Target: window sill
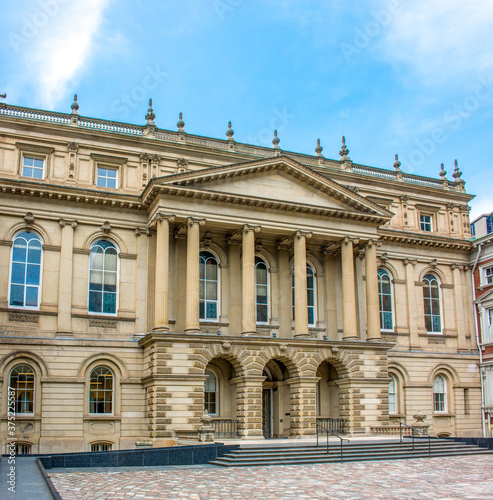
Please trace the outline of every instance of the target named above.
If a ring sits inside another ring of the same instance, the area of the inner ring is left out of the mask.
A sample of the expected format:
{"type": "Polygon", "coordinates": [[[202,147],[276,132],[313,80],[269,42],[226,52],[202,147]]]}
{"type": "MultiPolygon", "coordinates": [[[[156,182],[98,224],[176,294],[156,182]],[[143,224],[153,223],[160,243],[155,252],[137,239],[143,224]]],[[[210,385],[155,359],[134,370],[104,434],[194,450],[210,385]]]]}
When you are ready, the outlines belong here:
{"type": "Polygon", "coordinates": [[[434,418],[440,418],[445,417],[449,418],[451,417],[455,417],[455,414],[446,412],[436,412],[432,414],[433,419],[434,418]]]}
{"type": "Polygon", "coordinates": [[[99,415],[95,414],[93,415],[87,415],[83,417],[84,422],[85,421],[114,421],[116,420],[121,421],[121,417],[120,416],[108,415],[99,415]]]}
{"type": "Polygon", "coordinates": [[[135,317],[127,317],[116,315],[100,314],[90,313],[86,314],[78,313],[73,313],[72,316],[74,318],[79,318],[91,320],[103,320],[114,321],[131,322],[135,322],[135,317]]]}

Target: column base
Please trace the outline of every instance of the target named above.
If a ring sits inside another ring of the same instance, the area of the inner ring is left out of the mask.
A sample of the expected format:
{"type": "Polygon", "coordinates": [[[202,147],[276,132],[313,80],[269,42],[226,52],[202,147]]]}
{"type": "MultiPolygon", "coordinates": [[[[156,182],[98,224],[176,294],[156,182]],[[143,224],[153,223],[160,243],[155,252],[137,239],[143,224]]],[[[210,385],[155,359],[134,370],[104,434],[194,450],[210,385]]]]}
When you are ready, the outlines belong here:
{"type": "Polygon", "coordinates": [[[153,328],[153,333],[169,333],[169,327],[167,326],[161,326],[153,328]]]}
{"type": "Polygon", "coordinates": [[[370,342],[375,342],[382,341],[382,337],[380,336],[376,336],[378,337],[367,337],[367,339],[366,340],[370,342]]]}
{"type": "Polygon", "coordinates": [[[189,327],[184,329],[184,333],[193,334],[198,334],[202,333],[199,327],[189,327]]]}
{"type": "Polygon", "coordinates": [[[259,333],[255,330],[250,330],[252,331],[245,331],[241,332],[241,336],[257,336],[258,334],[259,333]]]}
{"type": "Polygon", "coordinates": [[[74,335],[73,331],[57,331],[55,337],[74,337],[74,335]]]}
{"type": "Polygon", "coordinates": [[[358,341],[360,340],[358,336],[357,335],[353,335],[351,336],[343,337],[342,340],[345,341],[358,341]]]}
{"type": "Polygon", "coordinates": [[[307,338],[307,339],[311,338],[309,333],[295,333],[294,336],[294,338],[307,338]]]}

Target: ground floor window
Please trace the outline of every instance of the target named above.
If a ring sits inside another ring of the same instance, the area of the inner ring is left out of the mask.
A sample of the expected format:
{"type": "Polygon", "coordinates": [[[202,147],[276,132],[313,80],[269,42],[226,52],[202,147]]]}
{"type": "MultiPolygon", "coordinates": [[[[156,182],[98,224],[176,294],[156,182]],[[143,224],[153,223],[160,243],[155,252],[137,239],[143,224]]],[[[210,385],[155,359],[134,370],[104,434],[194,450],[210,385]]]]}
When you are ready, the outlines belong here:
{"type": "Polygon", "coordinates": [[[99,442],[97,443],[92,443],[91,446],[91,452],[102,452],[109,451],[113,448],[111,443],[103,442],[99,442]]]}

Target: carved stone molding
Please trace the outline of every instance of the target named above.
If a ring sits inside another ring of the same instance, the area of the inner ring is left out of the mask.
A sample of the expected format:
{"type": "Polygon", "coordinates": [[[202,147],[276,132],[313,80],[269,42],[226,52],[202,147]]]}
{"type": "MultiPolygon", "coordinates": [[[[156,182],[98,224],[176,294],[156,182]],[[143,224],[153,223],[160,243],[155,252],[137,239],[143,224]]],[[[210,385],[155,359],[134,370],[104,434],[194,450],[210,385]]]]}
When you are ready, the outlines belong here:
{"type": "Polygon", "coordinates": [[[116,329],[118,325],[118,321],[114,320],[105,320],[90,319],[88,322],[89,327],[94,328],[116,329]]]}
{"type": "Polygon", "coordinates": [[[34,324],[38,324],[39,322],[39,314],[33,313],[10,312],[8,318],[10,322],[18,322],[34,324]]]}

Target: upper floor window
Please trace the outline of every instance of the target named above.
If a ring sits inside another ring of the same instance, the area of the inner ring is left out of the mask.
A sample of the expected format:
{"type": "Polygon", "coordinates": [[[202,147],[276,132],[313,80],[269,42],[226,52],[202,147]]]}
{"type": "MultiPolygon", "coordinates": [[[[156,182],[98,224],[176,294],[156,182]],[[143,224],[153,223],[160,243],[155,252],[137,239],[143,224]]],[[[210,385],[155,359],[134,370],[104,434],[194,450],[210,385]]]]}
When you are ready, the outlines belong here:
{"type": "Polygon", "coordinates": [[[378,269],[379,305],[380,303],[380,328],[383,330],[393,330],[393,303],[392,298],[391,275],[384,269],[378,269]]]}
{"type": "MultiPolygon", "coordinates": [[[[309,326],[315,326],[315,275],[313,269],[310,264],[307,264],[307,294],[308,316],[308,320],[309,326]]],[[[293,272],[292,277],[292,311],[293,321],[295,318],[295,289],[294,266],[292,269],[293,272]]]]}
{"type": "Polygon", "coordinates": [[[217,414],[217,405],[218,401],[217,394],[218,396],[217,384],[217,380],[216,376],[213,372],[209,370],[205,370],[205,373],[208,377],[205,382],[204,391],[204,401],[205,409],[209,414],[213,415],[217,414]]]}
{"type": "Polygon", "coordinates": [[[116,314],[117,306],[118,259],[118,252],[114,244],[106,240],[98,240],[92,246],[90,256],[89,298],[89,312],[108,314],[116,314]]]}
{"type": "Polygon", "coordinates": [[[493,284],[493,266],[489,266],[491,267],[486,267],[482,268],[482,284],[489,285],[489,284],[493,284]]]}
{"type": "Polygon", "coordinates": [[[493,342],[493,307],[488,309],[483,309],[483,315],[484,319],[483,323],[484,327],[481,331],[481,339],[482,343],[489,343],[493,342]]]}
{"type": "Polygon", "coordinates": [[[433,386],[434,410],[434,412],[446,412],[447,408],[446,407],[446,399],[447,391],[445,378],[441,375],[437,375],[434,379],[433,386]]]}
{"type": "Polygon", "coordinates": [[[422,231],[432,232],[432,216],[430,215],[420,215],[420,226],[422,231]]]}
{"type": "Polygon", "coordinates": [[[118,184],[118,170],[115,168],[97,167],[97,186],[101,187],[116,188],[118,184]]]}
{"type": "Polygon", "coordinates": [[[204,251],[200,252],[199,277],[199,284],[200,288],[199,293],[199,317],[203,320],[218,320],[218,263],[214,256],[208,252],[204,251]]]}
{"type": "Polygon", "coordinates": [[[22,175],[25,177],[29,177],[33,178],[40,179],[44,178],[44,159],[37,158],[25,156],[21,159],[23,160],[22,165],[22,175]]]}
{"type": "Polygon", "coordinates": [[[493,215],[491,215],[486,217],[486,233],[489,234],[493,232],[493,215]]]}
{"type": "Polygon", "coordinates": [[[14,238],[11,257],[10,290],[9,305],[15,307],[21,307],[35,309],[39,307],[40,287],[41,277],[42,243],[38,235],[32,232],[25,231],[20,233],[14,238]]]}
{"type": "Polygon", "coordinates": [[[31,366],[25,364],[21,364],[14,367],[11,372],[10,375],[9,387],[15,390],[15,414],[34,414],[35,374],[31,366]]]}
{"type": "Polygon", "coordinates": [[[89,400],[89,414],[113,414],[113,374],[106,366],[100,366],[91,371],[90,377],[89,400]]]}
{"type": "Polygon", "coordinates": [[[389,414],[393,414],[397,413],[397,383],[396,379],[394,375],[390,375],[390,379],[388,391],[389,409],[389,414]]]}
{"type": "Polygon", "coordinates": [[[268,323],[268,271],[266,263],[259,257],[255,257],[255,273],[256,295],[256,323],[268,323]]]}
{"type": "Polygon", "coordinates": [[[426,274],[423,279],[423,288],[424,308],[425,326],[428,333],[442,333],[441,321],[440,300],[439,283],[436,277],[430,274],[426,274]]]}

